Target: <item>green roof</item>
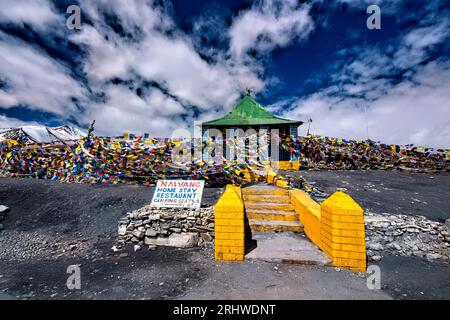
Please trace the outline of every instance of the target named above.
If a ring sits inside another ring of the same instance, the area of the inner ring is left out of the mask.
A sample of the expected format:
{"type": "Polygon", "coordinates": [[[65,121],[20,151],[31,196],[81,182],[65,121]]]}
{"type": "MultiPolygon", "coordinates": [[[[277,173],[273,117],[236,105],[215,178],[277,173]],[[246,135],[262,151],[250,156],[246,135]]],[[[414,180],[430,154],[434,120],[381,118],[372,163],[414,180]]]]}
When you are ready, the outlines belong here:
{"type": "Polygon", "coordinates": [[[228,126],[251,125],[266,125],[287,124],[300,125],[304,122],[300,121],[290,120],[275,116],[257,102],[250,96],[246,95],[228,114],[221,118],[203,123],[204,126],[228,126]]]}

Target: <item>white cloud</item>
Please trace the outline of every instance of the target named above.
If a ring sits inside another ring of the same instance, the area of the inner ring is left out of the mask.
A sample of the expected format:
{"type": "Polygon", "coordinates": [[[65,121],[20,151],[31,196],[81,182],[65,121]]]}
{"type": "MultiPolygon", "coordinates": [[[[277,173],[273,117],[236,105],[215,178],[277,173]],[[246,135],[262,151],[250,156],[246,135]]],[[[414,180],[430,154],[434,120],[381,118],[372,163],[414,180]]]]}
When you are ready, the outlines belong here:
{"type": "Polygon", "coordinates": [[[373,101],[355,98],[341,98],[324,90],[296,102],[294,109],[284,114],[285,117],[305,119],[311,117],[314,121],[312,127],[313,133],[339,137],[358,139],[366,139],[367,123],[369,127],[369,138],[388,143],[398,143],[403,144],[412,143],[437,147],[450,147],[450,82],[450,61],[441,62],[435,61],[421,68],[410,81],[404,81],[387,89],[386,93],[373,101]]]}
{"type": "Polygon", "coordinates": [[[102,134],[117,135],[126,132],[134,132],[138,133],[149,132],[155,135],[166,134],[172,131],[179,125],[174,121],[177,117],[171,118],[166,113],[176,113],[179,107],[174,100],[161,101],[167,98],[157,92],[153,92],[148,101],[137,96],[133,91],[123,87],[114,87],[110,86],[105,91],[109,100],[105,103],[92,104],[85,115],[85,123],[96,118],[96,130],[102,134]],[[172,110],[168,110],[168,106],[172,108],[172,110]],[[162,108],[162,113],[158,110],[162,108]],[[158,105],[152,103],[154,102],[158,103],[158,105]]]}
{"type": "MultiPolygon", "coordinates": [[[[163,31],[173,27],[173,23],[167,15],[159,10],[145,6],[138,10],[142,2],[127,2],[127,9],[122,11],[123,3],[119,1],[107,2],[107,12],[116,14],[124,33],[132,36],[125,37],[114,32],[108,27],[99,12],[105,9],[105,2],[88,3],[86,10],[93,22],[93,26],[84,25],[81,31],[70,36],[71,40],[86,47],[88,56],[84,62],[84,70],[90,80],[90,85],[104,91],[109,99],[105,104],[96,104],[95,112],[88,112],[89,116],[108,114],[108,118],[114,114],[118,115],[114,126],[104,125],[108,132],[124,123],[124,127],[128,125],[128,120],[120,119],[127,116],[110,105],[111,101],[119,101],[119,95],[112,84],[104,85],[107,81],[113,78],[130,79],[134,81],[148,80],[156,82],[165,88],[170,95],[178,98],[178,103],[160,91],[154,91],[140,100],[148,105],[142,107],[146,111],[140,113],[142,125],[136,125],[136,131],[146,127],[148,132],[165,125],[164,132],[172,126],[161,120],[150,128],[149,124],[154,121],[154,110],[160,110],[160,116],[167,115],[174,116],[173,120],[180,121],[175,126],[189,126],[179,116],[192,114],[188,107],[192,105],[205,112],[211,109],[221,109],[230,107],[245,87],[250,87],[259,92],[265,85],[265,80],[259,77],[260,68],[258,64],[243,64],[228,60],[221,56],[216,56],[215,62],[206,62],[195,49],[191,39],[177,30],[171,30],[171,36],[163,31]],[[139,26],[139,21],[145,22],[145,27],[139,26]],[[165,21],[162,26],[160,21],[165,21]],[[114,91],[116,96],[111,96],[114,91]],[[112,107],[114,112],[110,113],[112,107]]],[[[128,100],[122,99],[122,107],[127,106],[133,109],[128,100]]],[[[131,98],[127,90],[125,97],[131,98]]],[[[103,115],[97,122],[102,122],[103,115]]],[[[144,89],[144,95],[148,94],[144,89]]]]}
{"type": "Polygon", "coordinates": [[[49,1],[43,0],[2,0],[0,4],[1,8],[0,13],[0,23],[9,23],[17,25],[28,24],[40,30],[42,30],[49,25],[57,21],[61,21],[61,17],[55,13],[49,1]]]}
{"type": "Polygon", "coordinates": [[[403,38],[401,45],[401,49],[396,52],[394,58],[394,64],[398,67],[406,69],[407,68],[412,67],[426,60],[430,55],[430,51],[437,45],[442,43],[450,34],[450,21],[446,18],[438,24],[414,29],[403,38]]]}
{"type": "Polygon", "coordinates": [[[289,117],[299,117],[305,119],[310,117],[314,120],[313,127],[315,133],[346,138],[363,139],[367,138],[367,125],[369,138],[388,143],[411,143],[441,147],[450,147],[450,64],[450,60],[439,59],[426,63],[432,56],[430,52],[439,44],[444,42],[450,35],[448,18],[442,17],[433,25],[423,26],[411,29],[388,45],[382,47],[372,46],[358,47],[347,49],[356,57],[345,63],[335,64],[335,73],[329,75],[334,84],[308,97],[287,104],[291,106],[284,116],[289,117]]]}
{"type": "MultiPolygon", "coordinates": [[[[27,24],[40,34],[67,37],[82,47],[82,55],[78,56],[84,76],[83,83],[73,75],[71,68],[38,48],[0,32],[0,79],[7,85],[0,88],[0,105],[5,108],[26,104],[31,108],[56,114],[62,119],[74,118],[81,124],[88,124],[95,118],[97,134],[115,135],[127,131],[169,136],[173,130],[191,125],[193,120],[207,120],[218,117],[236,101],[240,93],[249,86],[258,93],[277,81],[266,74],[263,63],[247,54],[248,49],[255,49],[259,56],[264,56],[276,48],[307,39],[315,27],[310,12],[310,6],[295,0],[261,0],[232,19],[231,28],[219,31],[226,35],[221,41],[229,40],[229,48],[222,50],[201,48],[201,56],[196,45],[196,40],[178,29],[170,14],[150,1],[131,1],[112,0],[84,1],[80,3],[82,15],[88,17],[92,24],[82,23],[82,30],[71,32],[66,29],[64,15],[56,14],[50,1],[17,1],[5,0],[7,9],[0,12],[0,23],[27,24]],[[105,100],[91,100],[91,93],[88,88],[95,94],[104,94],[105,100]],[[76,98],[86,110],[80,113],[71,98],[76,98]],[[126,84],[112,84],[113,77],[125,80],[126,84]],[[105,12],[116,25],[116,32],[105,17],[105,12]],[[158,84],[162,89],[149,86],[149,82],[158,84]]],[[[274,109],[295,104],[295,110],[284,113],[285,117],[314,119],[313,128],[316,133],[353,138],[365,138],[367,118],[371,138],[396,143],[417,143],[449,147],[450,136],[449,113],[449,87],[450,67],[448,61],[435,61],[419,67],[431,57],[430,51],[449,38],[449,20],[438,18],[436,14],[428,14],[421,24],[387,47],[349,48],[341,57],[352,51],[358,57],[341,66],[336,73],[328,75],[333,85],[307,97],[296,100],[274,102],[274,109]],[[408,75],[399,83],[393,84],[392,75],[404,73],[408,75]]],[[[382,5],[382,13],[395,13],[404,1],[361,0],[357,1],[339,0],[359,9],[373,3],[382,5]]],[[[195,32],[207,26],[225,26],[224,21],[216,24],[210,20],[193,26],[195,32]]],[[[19,120],[0,116],[0,124],[5,126],[23,124],[19,120]]]]}
{"type": "Polygon", "coordinates": [[[251,70],[247,67],[242,65],[234,66],[228,65],[224,60],[217,63],[208,63],[199,56],[188,39],[182,36],[170,38],[155,31],[146,35],[138,42],[129,42],[111,33],[104,29],[85,27],[80,34],[73,36],[72,40],[88,46],[89,57],[85,64],[85,72],[94,79],[104,81],[113,77],[128,78],[132,72],[146,79],[154,80],[166,86],[170,93],[176,96],[186,104],[195,105],[204,109],[225,105],[229,106],[243,88],[245,84],[259,90],[264,86],[264,82],[251,70]],[[105,41],[105,35],[99,32],[106,33],[110,41],[105,41]]]}
{"type": "MultiPolygon", "coordinates": [[[[70,32],[65,28],[64,17],[45,16],[43,12],[54,12],[49,1],[41,1],[41,16],[35,19],[41,23],[33,25],[38,29],[61,18],[63,28],[50,30],[55,36],[68,37],[70,41],[81,45],[86,55],[78,58],[87,80],[82,86],[66,66],[38,49],[4,34],[0,34],[0,58],[5,62],[0,65],[0,78],[8,85],[0,90],[0,104],[6,108],[18,105],[27,105],[31,108],[58,114],[62,119],[72,117],[86,125],[95,117],[97,121],[99,132],[111,134],[125,130],[157,132],[158,127],[165,133],[169,128],[186,125],[181,117],[191,117],[193,113],[189,106],[199,107],[202,112],[212,109],[217,110],[231,107],[245,87],[251,87],[257,91],[265,87],[265,81],[260,75],[260,66],[256,63],[240,64],[217,55],[215,62],[208,62],[201,58],[189,37],[177,29],[167,12],[149,1],[103,1],[80,3],[82,13],[92,24],[83,23],[81,31],[70,32]],[[132,81],[135,88],[146,81],[156,82],[167,90],[167,94],[157,90],[142,90],[144,96],[140,98],[135,94],[110,82],[114,78],[132,81]],[[91,101],[90,92],[83,87],[89,88],[96,94],[104,93],[106,102],[91,101]],[[87,109],[83,114],[73,102],[73,96],[87,109]],[[114,32],[111,21],[118,27],[114,32]]],[[[26,10],[18,5],[10,12],[3,13],[3,21],[14,21],[18,23],[29,23],[31,18],[24,14],[19,15],[19,7],[26,10]]],[[[48,33],[49,29],[38,31],[48,33]]]]}
{"type": "Polygon", "coordinates": [[[60,115],[67,115],[76,110],[71,99],[73,97],[82,97],[83,90],[77,81],[70,76],[70,70],[59,63],[44,53],[20,41],[16,40],[0,31],[0,59],[2,62],[0,65],[0,77],[4,78],[7,84],[6,88],[0,89],[0,104],[4,107],[10,107],[20,104],[27,105],[32,108],[54,113],[60,115]]]}
{"type": "Polygon", "coordinates": [[[272,0],[266,0],[257,2],[250,10],[242,12],[234,21],[229,31],[230,41],[230,50],[233,55],[239,59],[242,58],[249,49],[255,49],[258,51],[270,51],[276,47],[284,47],[293,40],[306,38],[314,28],[314,24],[312,19],[309,14],[310,7],[306,5],[299,5],[298,1],[294,0],[286,0],[282,1],[272,0]]]}
{"type": "Polygon", "coordinates": [[[182,120],[178,117],[183,111],[183,106],[172,98],[164,94],[158,89],[151,89],[149,93],[143,98],[136,95],[134,91],[122,86],[107,86],[105,93],[108,98],[106,103],[93,103],[84,115],[84,120],[86,123],[96,118],[96,130],[102,134],[115,135],[126,131],[140,133],[147,132],[157,136],[162,135],[168,135],[174,130],[179,127],[182,120]]]}

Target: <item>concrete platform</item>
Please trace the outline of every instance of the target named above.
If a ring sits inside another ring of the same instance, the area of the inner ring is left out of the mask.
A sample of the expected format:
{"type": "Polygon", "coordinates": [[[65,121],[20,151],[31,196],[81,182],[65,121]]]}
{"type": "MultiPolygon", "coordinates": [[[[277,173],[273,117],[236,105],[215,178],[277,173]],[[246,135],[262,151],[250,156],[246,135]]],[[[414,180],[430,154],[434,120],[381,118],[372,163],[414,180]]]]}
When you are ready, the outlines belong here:
{"type": "Polygon", "coordinates": [[[246,254],[245,258],[251,260],[261,260],[271,262],[312,265],[329,265],[331,262],[325,254],[302,233],[286,232],[252,232],[252,240],[256,240],[257,247],[247,254],[246,254]]]}

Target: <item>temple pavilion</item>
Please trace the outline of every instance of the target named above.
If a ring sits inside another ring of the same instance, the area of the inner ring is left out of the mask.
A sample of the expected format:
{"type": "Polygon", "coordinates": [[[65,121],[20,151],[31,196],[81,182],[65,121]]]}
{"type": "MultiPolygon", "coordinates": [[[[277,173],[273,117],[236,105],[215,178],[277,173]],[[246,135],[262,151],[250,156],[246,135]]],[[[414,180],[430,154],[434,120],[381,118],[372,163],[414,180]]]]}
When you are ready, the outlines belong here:
{"type": "MultiPolygon", "coordinates": [[[[212,128],[220,130],[225,142],[226,133],[227,129],[241,129],[245,132],[249,129],[254,129],[257,133],[264,132],[275,132],[271,129],[277,129],[279,133],[279,137],[283,139],[287,137],[296,138],[298,134],[298,127],[303,123],[302,121],[285,119],[274,115],[251,97],[250,92],[247,93],[233,108],[228,114],[221,118],[202,123],[202,133],[212,128]]],[[[296,160],[287,147],[283,148],[281,143],[279,143],[279,161],[292,161],[296,160]]],[[[273,159],[271,152],[272,148],[269,144],[269,157],[273,159]]],[[[224,157],[226,148],[224,144],[224,157]]]]}

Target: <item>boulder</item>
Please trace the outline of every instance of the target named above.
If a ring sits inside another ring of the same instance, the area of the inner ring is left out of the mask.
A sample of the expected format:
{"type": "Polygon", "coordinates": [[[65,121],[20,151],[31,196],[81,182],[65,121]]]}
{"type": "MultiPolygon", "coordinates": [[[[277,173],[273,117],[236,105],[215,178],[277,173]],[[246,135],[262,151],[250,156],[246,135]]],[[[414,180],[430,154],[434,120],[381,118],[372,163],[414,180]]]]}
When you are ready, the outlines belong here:
{"type": "Polygon", "coordinates": [[[2,205],[0,205],[0,214],[7,213],[9,213],[11,211],[9,207],[2,205]]]}
{"type": "Polygon", "coordinates": [[[384,248],[382,244],[380,243],[369,243],[367,246],[368,248],[372,250],[379,251],[384,250],[384,248]]]}
{"type": "Polygon", "coordinates": [[[201,237],[204,241],[209,242],[213,240],[212,236],[208,233],[201,233],[201,237]]]}
{"type": "Polygon", "coordinates": [[[182,248],[188,248],[196,246],[198,241],[198,233],[175,233],[165,238],[161,237],[155,238],[145,237],[144,241],[145,245],[154,246],[152,245],[161,246],[168,246],[182,248]]]}
{"type": "Polygon", "coordinates": [[[196,246],[198,241],[198,234],[196,233],[183,233],[179,234],[175,233],[176,234],[172,234],[166,239],[168,239],[167,246],[170,246],[184,248],[188,248],[196,246]]]}
{"type": "Polygon", "coordinates": [[[132,232],[132,235],[138,239],[142,239],[144,236],[144,232],[140,231],[136,229],[132,232]]]}
{"type": "Polygon", "coordinates": [[[428,253],[430,254],[426,254],[426,258],[429,260],[433,260],[442,258],[442,255],[435,253],[428,253]]]}
{"type": "Polygon", "coordinates": [[[122,236],[126,234],[127,230],[127,225],[119,225],[118,230],[118,234],[122,236]]]}
{"type": "Polygon", "coordinates": [[[156,237],[158,233],[153,229],[147,229],[145,233],[145,236],[148,237],[156,237]]]}

